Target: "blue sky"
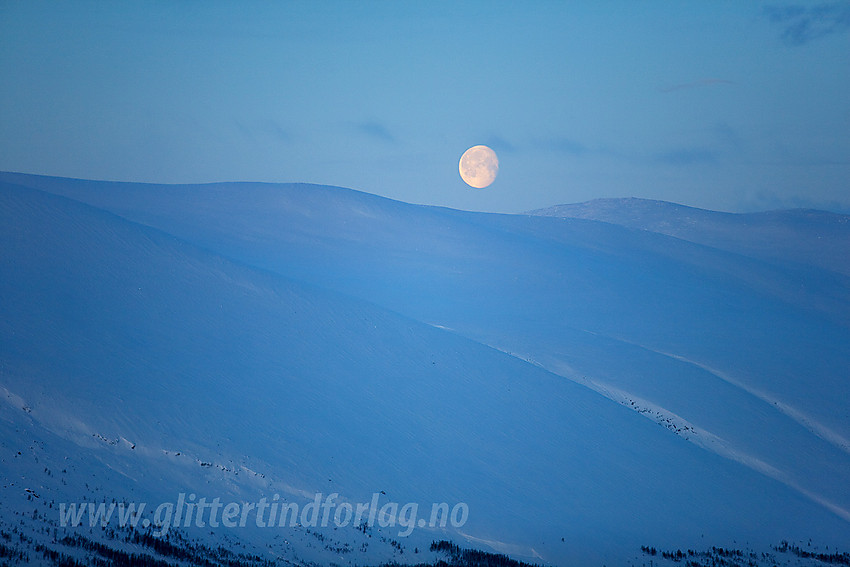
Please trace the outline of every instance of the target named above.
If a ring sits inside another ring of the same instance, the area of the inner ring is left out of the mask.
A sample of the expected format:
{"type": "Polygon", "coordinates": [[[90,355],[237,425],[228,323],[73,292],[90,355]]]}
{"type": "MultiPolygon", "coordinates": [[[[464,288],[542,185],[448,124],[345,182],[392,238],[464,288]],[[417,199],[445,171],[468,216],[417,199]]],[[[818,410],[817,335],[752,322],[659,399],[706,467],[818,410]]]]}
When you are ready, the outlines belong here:
{"type": "Polygon", "coordinates": [[[410,202],[486,211],[513,212],[601,197],[638,196],[727,211],[803,206],[850,211],[850,2],[788,4],[751,2],[260,2],[0,2],[0,170],[97,179],[174,183],[229,181],[308,182],[345,186],[410,202]],[[500,155],[500,174],[493,186],[480,190],[468,188],[458,176],[457,161],[465,149],[475,144],[489,144],[500,155]]]}

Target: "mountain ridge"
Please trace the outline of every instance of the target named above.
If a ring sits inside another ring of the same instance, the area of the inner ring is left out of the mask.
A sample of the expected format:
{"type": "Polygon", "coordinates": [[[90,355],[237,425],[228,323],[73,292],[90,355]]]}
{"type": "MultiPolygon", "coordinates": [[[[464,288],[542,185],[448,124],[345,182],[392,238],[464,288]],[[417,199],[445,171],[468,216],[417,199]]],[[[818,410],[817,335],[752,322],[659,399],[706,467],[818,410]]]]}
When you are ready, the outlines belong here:
{"type": "Polygon", "coordinates": [[[804,264],[810,264],[846,275],[850,274],[850,264],[845,260],[850,254],[850,215],[814,209],[784,209],[750,213],[717,212],[668,202],[634,198],[618,199],[598,199],[582,203],[558,205],[528,212],[529,215],[591,219],[660,233],[754,257],[777,261],[793,261],[804,264]],[[831,247],[824,251],[824,236],[831,247]],[[780,252],[772,252],[771,247],[781,248],[780,252]]]}

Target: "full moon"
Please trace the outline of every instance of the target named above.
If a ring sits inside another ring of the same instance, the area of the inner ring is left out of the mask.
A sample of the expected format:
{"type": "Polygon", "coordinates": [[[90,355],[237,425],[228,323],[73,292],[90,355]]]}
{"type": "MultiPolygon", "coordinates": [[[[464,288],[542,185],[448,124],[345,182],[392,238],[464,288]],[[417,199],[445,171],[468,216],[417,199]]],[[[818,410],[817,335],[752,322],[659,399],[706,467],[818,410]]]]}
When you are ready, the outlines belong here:
{"type": "Polygon", "coordinates": [[[459,169],[460,175],[465,182],[472,187],[477,188],[484,188],[492,184],[498,174],[499,164],[496,154],[491,148],[483,145],[478,145],[470,148],[463,153],[459,163],[459,169]]]}

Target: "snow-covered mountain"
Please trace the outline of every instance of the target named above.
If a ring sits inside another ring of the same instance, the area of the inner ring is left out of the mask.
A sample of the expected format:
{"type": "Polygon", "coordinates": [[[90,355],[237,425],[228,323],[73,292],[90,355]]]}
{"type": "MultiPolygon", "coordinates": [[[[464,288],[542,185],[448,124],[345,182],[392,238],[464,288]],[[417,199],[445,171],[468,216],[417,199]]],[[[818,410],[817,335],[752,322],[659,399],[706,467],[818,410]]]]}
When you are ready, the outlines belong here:
{"type": "Polygon", "coordinates": [[[661,201],[633,198],[621,199],[599,199],[583,203],[554,206],[529,213],[535,215],[596,220],[655,232],[757,258],[761,258],[782,264],[797,263],[825,268],[850,276],[850,217],[825,211],[801,209],[742,214],[720,213],[661,201]]]}
{"type": "MultiPolygon", "coordinates": [[[[405,204],[342,188],[294,184],[226,184],[179,186],[109,183],[2,173],[0,177],[0,389],[4,455],[3,521],[31,514],[30,507],[100,498],[165,502],[182,492],[254,503],[274,495],[304,504],[317,492],[357,504],[379,494],[382,501],[467,504],[469,515],[461,527],[421,528],[402,539],[397,528],[377,528],[373,538],[353,527],[311,532],[304,527],[213,530],[212,541],[229,538],[291,561],[348,564],[431,561],[427,544],[441,538],[534,562],[579,565],[624,563],[640,555],[640,546],[680,548],[747,543],[765,548],[784,539],[846,548],[850,538],[850,278],[837,251],[850,242],[850,224],[824,213],[776,213],[770,218],[773,247],[735,245],[750,229],[726,215],[701,210],[693,232],[661,230],[683,223],[675,205],[661,204],[655,216],[636,213],[630,202],[606,204],[601,220],[539,215],[492,215],[405,204]]],[[[763,243],[767,233],[756,226],[751,240],[763,243]]]]}

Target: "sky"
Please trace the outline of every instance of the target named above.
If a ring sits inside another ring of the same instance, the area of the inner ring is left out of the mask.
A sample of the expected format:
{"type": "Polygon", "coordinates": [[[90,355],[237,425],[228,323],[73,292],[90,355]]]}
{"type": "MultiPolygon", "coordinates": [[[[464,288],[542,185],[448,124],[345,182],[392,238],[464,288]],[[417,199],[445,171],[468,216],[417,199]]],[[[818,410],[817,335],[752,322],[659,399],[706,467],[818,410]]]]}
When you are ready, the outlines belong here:
{"type": "Polygon", "coordinates": [[[482,211],[511,213],[605,197],[642,197],[731,212],[800,207],[850,212],[850,1],[794,4],[750,1],[398,2],[0,2],[0,170],[91,179],[165,183],[197,183],[231,181],[304,182],[343,186],[408,202],[482,211]],[[488,144],[500,157],[499,177],[486,189],[470,189],[459,177],[458,160],[467,147],[488,144]]]}

